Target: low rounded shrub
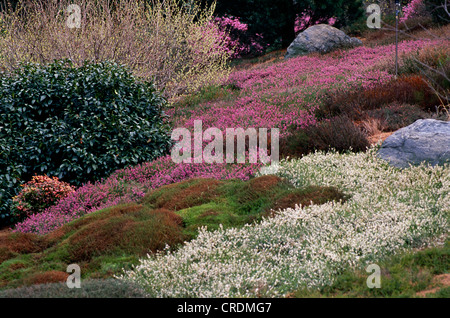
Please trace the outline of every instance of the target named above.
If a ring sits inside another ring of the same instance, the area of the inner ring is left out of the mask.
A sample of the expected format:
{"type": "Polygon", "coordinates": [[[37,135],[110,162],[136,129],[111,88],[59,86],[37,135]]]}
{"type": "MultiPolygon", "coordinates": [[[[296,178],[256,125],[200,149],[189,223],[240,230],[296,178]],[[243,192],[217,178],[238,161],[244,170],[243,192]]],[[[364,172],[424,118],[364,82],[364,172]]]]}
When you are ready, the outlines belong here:
{"type": "Polygon", "coordinates": [[[329,118],[340,115],[345,115],[354,120],[360,120],[364,113],[368,111],[382,108],[395,103],[417,105],[424,111],[435,110],[440,103],[439,99],[427,83],[423,76],[415,74],[405,74],[395,79],[360,91],[352,90],[329,94],[325,97],[325,101],[315,110],[315,114],[318,119],[329,118]]]}
{"type": "Polygon", "coordinates": [[[22,185],[22,189],[18,195],[13,198],[13,206],[11,210],[11,213],[15,220],[20,221],[32,214],[39,213],[58,202],[60,199],[65,197],[76,189],[68,183],[59,181],[57,177],[51,178],[45,175],[41,176],[37,176],[33,176],[32,180],[22,185]]]}
{"type": "Polygon", "coordinates": [[[66,259],[74,263],[91,262],[95,257],[124,255],[128,254],[137,255],[144,255],[162,250],[168,245],[173,247],[184,242],[187,237],[183,234],[182,219],[173,212],[166,209],[152,209],[136,204],[127,204],[106,209],[77,220],[62,228],[61,232],[67,231],[71,234],[56,247],[62,251],[67,251],[66,259]]]}
{"type": "Polygon", "coordinates": [[[430,118],[430,115],[422,110],[417,106],[406,104],[394,104],[383,108],[368,111],[367,114],[369,117],[374,119],[379,120],[383,123],[383,131],[394,131],[412,124],[416,121],[420,119],[430,118]]]}
{"type": "Polygon", "coordinates": [[[28,285],[45,284],[62,282],[66,282],[67,278],[68,278],[69,274],[65,272],[53,270],[45,272],[40,272],[33,274],[25,280],[25,284],[28,285]]]}
{"type": "Polygon", "coordinates": [[[361,129],[356,126],[348,116],[338,116],[327,120],[325,120],[316,125],[309,126],[305,128],[292,131],[287,137],[280,141],[280,156],[302,156],[317,150],[324,151],[328,151],[334,149],[340,152],[352,151],[354,152],[365,151],[370,144],[366,136],[361,129]]]}
{"type": "Polygon", "coordinates": [[[36,174],[46,173],[77,186],[89,181],[98,180],[121,168],[152,160],[167,153],[171,145],[170,136],[162,108],[167,102],[154,87],[152,83],[139,81],[124,67],[111,62],[87,63],[80,67],[74,67],[69,60],[59,60],[48,65],[24,64],[11,73],[1,73],[0,80],[0,216],[4,221],[11,219],[10,210],[11,198],[18,193],[19,186],[36,174]]]}
{"type": "Polygon", "coordinates": [[[47,244],[40,235],[29,233],[13,233],[9,231],[0,231],[0,264],[5,261],[16,257],[21,254],[36,253],[40,252],[46,248],[47,244]]]}

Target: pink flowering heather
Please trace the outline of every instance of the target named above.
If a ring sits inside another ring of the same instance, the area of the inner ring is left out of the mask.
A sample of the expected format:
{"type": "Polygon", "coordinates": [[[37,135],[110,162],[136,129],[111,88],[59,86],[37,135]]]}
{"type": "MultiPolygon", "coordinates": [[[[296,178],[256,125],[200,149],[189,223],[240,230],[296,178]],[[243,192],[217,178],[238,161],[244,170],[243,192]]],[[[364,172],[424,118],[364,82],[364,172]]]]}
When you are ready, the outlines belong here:
{"type": "Polygon", "coordinates": [[[247,32],[248,30],[248,25],[244,23],[240,22],[239,18],[226,16],[222,17],[216,17],[213,22],[218,25],[220,33],[224,39],[225,46],[231,53],[231,58],[239,58],[251,54],[259,54],[263,52],[264,48],[262,35],[258,34],[254,36],[249,36],[247,32]]]}
{"type": "MultiPolygon", "coordinates": [[[[301,32],[302,31],[313,25],[313,23],[311,23],[311,16],[307,13],[309,12],[305,12],[297,16],[295,22],[295,33],[301,32]]],[[[330,19],[325,19],[316,21],[314,24],[325,23],[330,25],[334,25],[336,21],[336,18],[328,18],[330,19]]]]}
{"type": "MultiPolygon", "coordinates": [[[[322,103],[325,94],[344,90],[348,91],[364,88],[368,88],[385,83],[393,79],[393,75],[389,72],[378,68],[379,64],[388,64],[394,55],[395,46],[390,45],[373,48],[360,47],[347,51],[340,51],[325,55],[304,56],[290,59],[281,63],[275,63],[233,72],[228,79],[228,84],[232,84],[241,90],[230,92],[230,99],[203,103],[193,108],[180,109],[174,108],[167,111],[171,118],[174,127],[181,127],[192,129],[195,120],[202,120],[204,129],[211,127],[216,127],[222,130],[233,127],[253,128],[280,128],[280,137],[291,127],[303,127],[315,124],[314,110],[322,103]]],[[[399,54],[405,54],[429,45],[437,45],[438,41],[429,41],[422,40],[401,42],[399,46],[399,54]]]]}
{"type": "Polygon", "coordinates": [[[407,4],[403,9],[403,15],[400,19],[400,23],[406,21],[411,18],[418,17],[422,16],[426,11],[425,5],[423,0],[413,0],[407,4]]]}
{"type": "Polygon", "coordinates": [[[177,164],[173,162],[169,155],[151,162],[117,171],[108,178],[99,182],[85,184],[61,200],[55,205],[41,213],[32,215],[22,222],[16,225],[14,231],[44,235],[73,220],[95,211],[122,203],[137,202],[144,196],[147,191],[158,187],[192,178],[238,179],[247,180],[259,170],[261,164],[177,164]]]}

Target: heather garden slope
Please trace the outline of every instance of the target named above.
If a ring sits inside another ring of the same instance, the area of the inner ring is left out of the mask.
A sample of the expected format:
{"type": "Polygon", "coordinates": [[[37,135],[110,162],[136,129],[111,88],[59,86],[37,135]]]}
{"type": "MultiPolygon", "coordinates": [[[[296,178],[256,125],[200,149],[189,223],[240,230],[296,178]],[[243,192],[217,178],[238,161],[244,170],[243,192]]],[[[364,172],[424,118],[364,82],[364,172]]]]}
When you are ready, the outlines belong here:
{"type": "Polygon", "coordinates": [[[64,271],[68,264],[80,264],[85,278],[107,278],[138,262],[139,257],[162,250],[168,245],[173,249],[196,237],[201,228],[206,227],[211,231],[221,228],[236,228],[259,221],[263,218],[271,215],[273,209],[292,207],[299,203],[306,205],[313,203],[320,204],[330,201],[343,201],[348,197],[333,187],[318,187],[312,186],[296,188],[277,176],[262,176],[248,181],[242,181],[238,179],[220,181],[215,179],[194,178],[164,186],[149,192],[144,198],[136,203],[121,204],[94,212],[68,223],[45,235],[26,233],[0,234],[0,250],[2,254],[0,260],[0,281],[10,287],[45,282],[56,282],[68,276],[64,271]]]}
{"type": "MultiPolygon", "coordinates": [[[[47,297],[271,297],[345,296],[354,297],[416,297],[424,289],[437,288],[437,297],[448,297],[448,286],[436,283],[435,279],[449,274],[450,165],[430,166],[423,164],[400,169],[391,166],[377,155],[381,138],[420,119],[449,120],[449,107],[439,96],[450,93],[449,27],[441,27],[442,38],[406,39],[399,43],[399,76],[395,77],[393,63],[395,46],[368,39],[362,47],[286,59],[282,50],[258,58],[234,61],[230,70],[225,62],[231,51],[220,51],[216,65],[219,76],[211,82],[196,73],[190,75],[195,83],[188,90],[181,75],[168,81],[169,96],[158,92],[166,69],[162,69],[156,84],[145,79],[155,74],[136,74],[137,64],[129,67],[107,62],[75,65],[65,59],[48,64],[26,64],[16,77],[3,77],[4,122],[21,133],[8,135],[9,144],[0,144],[11,155],[1,157],[1,164],[10,166],[15,174],[0,180],[16,193],[8,201],[17,218],[13,225],[0,231],[0,297],[41,295],[47,297]],[[195,121],[201,121],[203,130],[214,127],[224,132],[227,128],[279,128],[281,162],[273,167],[260,163],[175,163],[170,156],[168,132],[176,128],[186,128],[193,133],[195,121]],[[69,264],[80,265],[83,290],[69,292],[64,288],[69,264]],[[70,155],[63,163],[78,163],[68,170],[45,164],[47,147],[70,155]],[[383,267],[381,289],[367,289],[365,269],[370,263],[383,267]],[[69,183],[64,183],[55,178],[36,176],[29,182],[36,166],[42,174],[47,170],[69,183]],[[43,133],[27,144],[29,131],[35,128],[43,133]],[[93,151],[102,145],[106,150],[95,158],[93,151]],[[58,137],[64,133],[71,137],[66,141],[58,137]],[[38,164],[26,166],[30,157],[38,164]],[[63,179],[71,175],[75,181],[63,179]]],[[[205,24],[188,24],[198,37],[207,29],[214,33],[203,41],[211,47],[222,45],[213,28],[205,24]]],[[[195,43],[190,43],[186,51],[195,67],[204,67],[195,58],[195,43]]],[[[134,39],[126,28],[116,35],[134,39]]],[[[130,62],[135,61],[124,46],[119,46],[130,62]]],[[[142,8],[126,7],[128,14],[142,8]]],[[[227,20],[243,28],[236,20],[227,20]]],[[[139,15],[140,22],[149,18],[139,15]]],[[[204,18],[212,18],[209,10],[204,18]]]]}
{"type": "MultiPolygon", "coordinates": [[[[325,129],[333,130],[335,119],[330,119],[331,124],[318,123],[319,118],[327,117],[329,113],[356,117],[362,129],[386,131],[394,130],[412,123],[417,119],[429,117],[426,111],[439,102],[425,82],[416,75],[406,75],[395,80],[387,69],[395,46],[390,45],[374,48],[363,47],[322,56],[308,56],[234,72],[225,86],[205,89],[207,102],[193,98],[180,102],[182,106],[166,109],[173,127],[182,127],[193,130],[195,120],[202,120],[203,128],[216,127],[224,131],[228,127],[279,128],[285,153],[304,154],[313,145],[315,149],[326,150],[330,140],[323,140],[324,148],[319,144],[324,134],[338,135],[331,131],[321,134],[310,127],[310,139],[302,128],[324,125],[325,129]],[[331,104],[337,109],[328,110],[331,104]]],[[[101,183],[84,185],[75,193],[43,213],[31,217],[16,227],[25,232],[45,233],[87,212],[141,196],[148,189],[193,177],[241,178],[246,179],[257,171],[261,164],[216,164],[174,164],[168,155],[152,162],[118,171],[101,183]]],[[[400,47],[400,52],[405,55],[404,63],[408,63],[408,55],[419,51],[426,55],[430,49],[438,57],[446,52],[441,41],[422,40],[403,42],[400,47]]],[[[340,148],[337,140],[332,148],[340,148]]],[[[408,69],[404,66],[406,74],[408,69]]]]}
{"type": "MultiPolygon", "coordinates": [[[[312,153],[296,160],[283,160],[276,174],[299,191],[313,187],[332,187],[342,192],[325,194],[324,201],[308,206],[314,195],[305,201],[294,195],[287,195],[280,206],[264,203],[274,192],[255,197],[235,188],[236,181],[232,181],[231,193],[241,193],[240,197],[225,195],[229,203],[225,204],[217,192],[224,179],[256,180],[260,164],[230,165],[174,164],[169,157],[117,171],[106,180],[81,187],[47,211],[33,216],[15,227],[16,235],[28,235],[44,247],[10,251],[11,258],[2,264],[4,285],[10,287],[39,282],[51,282],[65,279],[63,264],[76,260],[84,264],[85,278],[98,279],[114,275],[142,289],[150,296],[176,297],[285,296],[298,290],[315,290],[333,285],[339,274],[414,248],[420,248],[447,233],[450,201],[450,167],[395,169],[377,157],[376,147],[358,154],[344,153],[312,153]],[[115,233],[126,224],[132,234],[143,224],[149,225],[149,217],[155,222],[168,224],[170,231],[162,235],[175,239],[158,243],[153,251],[162,251],[167,242],[172,248],[139,262],[138,258],[148,252],[149,242],[138,240],[147,247],[140,251],[127,248],[121,237],[129,237],[125,232],[105,241],[97,236],[103,233],[115,233]],[[80,258],[72,258],[75,242],[83,242],[80,258]],[[97,234],[90,253],[86,252],[90,232],[97,234]],[[112,252],[108,246],[124,245],[112,252]],[[30,261],[29,252],[39,261],[30,261]],[[280,212],[270,214],[270,207],[280,212]],[[180,244],[193,236],[190,243],[180,244]],[[323,205],[328,199],[335,202],[323,205]],[[122,268],[128,270],[122,275],[122,268]]],[[[226,127],[236,121],[247,127],[277,125],[287,137],[294,135],[298,128],[317,125],[316,105],[325,105],[326,91],[351,92],[351,86],[368,91],[394,79],[388,72],[375,69],[385,60],[374,58],[392,50],[392,46],[373,49],[361,48],[326,56],[306,57],[232,73],[228,86],[207,89],[204,94],[185,99],[185,108],[167,110],[179,125],[192,125],[194,118],[202,119],[207,126],[226,127]],[[346,72],[330,65],[339,61],[348,67],[346,72]],[[323,64],[323,70],[308,68],[312,61],[323,64]],[[195,98],[208,100],[190,105],[195,98]],[[296,65],[298,72],[286,72],[296,65]],[[374,70],[366,74],[359,68],[374,70]],[[253,109],[253,117],[244,115],[253,109]],[[217,116],[218,111],[228,115],[217,116]],[[230,119],[231,112],[238,117],[230,119]]],[[[402,44],[405,51],[426,47],[424,42],[414,42],[402,44]]],[[[418,114],[429,117],[418,96],[418,114]]],[[[406,97],[394,95],[393,99],[406,97]]]]}
{"type": "Polygon", "coordinates": [[[348,201],[306,206],[299,205],[292,209],[281,210],[272,218],[268,218],[257,224],[239,229],[221,229],[213,232],[201,231],[197,238],[174,252],[144,258],[138,266],[119,277],[140,284],[152,297],[283,297],[296,290],[310,288],[316,289],[333,284],[339,274],[351,268],[365,268],[368,264],[380,262],[388,256],[410,249],[426,246],[433,238],[447,234],[449,224],[450,188],[450,167],[427,168],[423,166],[399,171],[376,157],[376,152],[372,149],[366,153],[355,154],[315,153],[298,160],[281,162],[278,174],[299,188],[310,185],[335,186],[346,191],[351,196],[348,201]]]}

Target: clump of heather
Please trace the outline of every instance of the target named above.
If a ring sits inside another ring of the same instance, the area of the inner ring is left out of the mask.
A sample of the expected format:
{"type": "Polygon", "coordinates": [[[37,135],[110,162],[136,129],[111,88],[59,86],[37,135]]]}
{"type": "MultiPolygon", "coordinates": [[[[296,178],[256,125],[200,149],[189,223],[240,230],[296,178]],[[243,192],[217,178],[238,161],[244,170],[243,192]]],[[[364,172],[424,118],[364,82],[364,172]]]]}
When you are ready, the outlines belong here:
{"type": "Polygon", "coordinates": [[[330,25],[334,25],[336,22],[336,18],[327,18],[320,20],[320,19],[314,22],[316,23],[312,23],[311,18],[307,11],[297,15],[295,21],[295,32],[298,33],[306,29],[314,24],[325,23],[330,25]]]}
{"type": "Polygon", "coordinates": [[[250,36],[248,33],[248,25],[240,21],[239,18],[230,16],[225,16],[221,17],[216,17],[213,22],[218,25],[220,33],[224,40],[225,46],[229,51],[232,59],[240,58],[244,56],[254,55],[258,55],[262,54],[265,48],[263,44],[263,36],[260,34],[255,34],[255,36],[250,36]]]}
{"type": "Polygon", "coordinates": [[[34,175],[32,180],[22,185],[22,189],[18,195],[13,198],[13,205],[11,213],[16,220],[21,220],[30,215],[39,213],[51,206],[74,191],[74,187],[67,183],[61,181],[56,177],[49,177],[46,175],[34,175]]]}
{"type": "Polygon", "coordinates": [[[55,205],[38,214],[31,215],[21,223],[16,224],[14,231],[29,233],[34,233],[42,235],[50,232],[73,220],[98,210],[123,203],[139,202],[148,190],[157,188],[161,186],[185,180],[191,178],[204,178],[227,179],[238,178],[247,181],[251,176],[256,174],[262,164],[209,164],[205,163],[193,164],[174,163],[169,155],[148,163],[144,163],[134,167],[129,167],[115,172],[108,179],[93,183],[88,183],[80,187],[61,200],[55,205]]]}
{"type": "Polygon", "coordinates": [[[400,22],[404,22],[412,18],[419,17],[421,17],[428,13],[426,11],[426,6],[423,0],[411,0],[403,9],[403,16],[400,18],[400,22]]]}
{"type": "Polygon", "coordinates": [[[389,166],[376,156],[376,147],[365,153],[347,154],[317,152],[297,160],[281,161],[277,175],[288,179],[297,187],[313,185],[338,187],[350,195],[350,199],[344,202],[305,206],[279,211],[275,217],[238,229],[220,229],[214,232],[203,229],[197,237],[176,251],[169,251],[142,259],[139,265],[131,270],[127,270],[118,278],[138,284],[152,297],[282,297],[293,291],[304,288],[314,288],[331,284],[336,276],[344,270],[376,263],[398,252],[427,245],[433,238],[448,233],[450,197],[450,166],[430,167],[424,165],[401,170],[389,166]]]}

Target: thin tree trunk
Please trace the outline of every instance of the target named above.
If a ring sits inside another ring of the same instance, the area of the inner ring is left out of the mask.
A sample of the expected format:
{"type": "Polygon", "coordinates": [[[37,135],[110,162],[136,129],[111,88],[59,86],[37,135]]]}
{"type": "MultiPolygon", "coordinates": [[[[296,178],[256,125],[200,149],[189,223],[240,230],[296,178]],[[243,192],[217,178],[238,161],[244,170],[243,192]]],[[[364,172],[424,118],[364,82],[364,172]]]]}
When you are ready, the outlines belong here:
{"type": "Polygon", "coordinates": [[[282,44],[282,48],[287,48],[292,42],[295,38],[295,20],[296,16],[295,11],[294,4],[293,0],[281,0],[279,5],[280,11],[280,15],[282,15],[284,19],[284,23],[282,25],[281,30],[282,44]]]}

